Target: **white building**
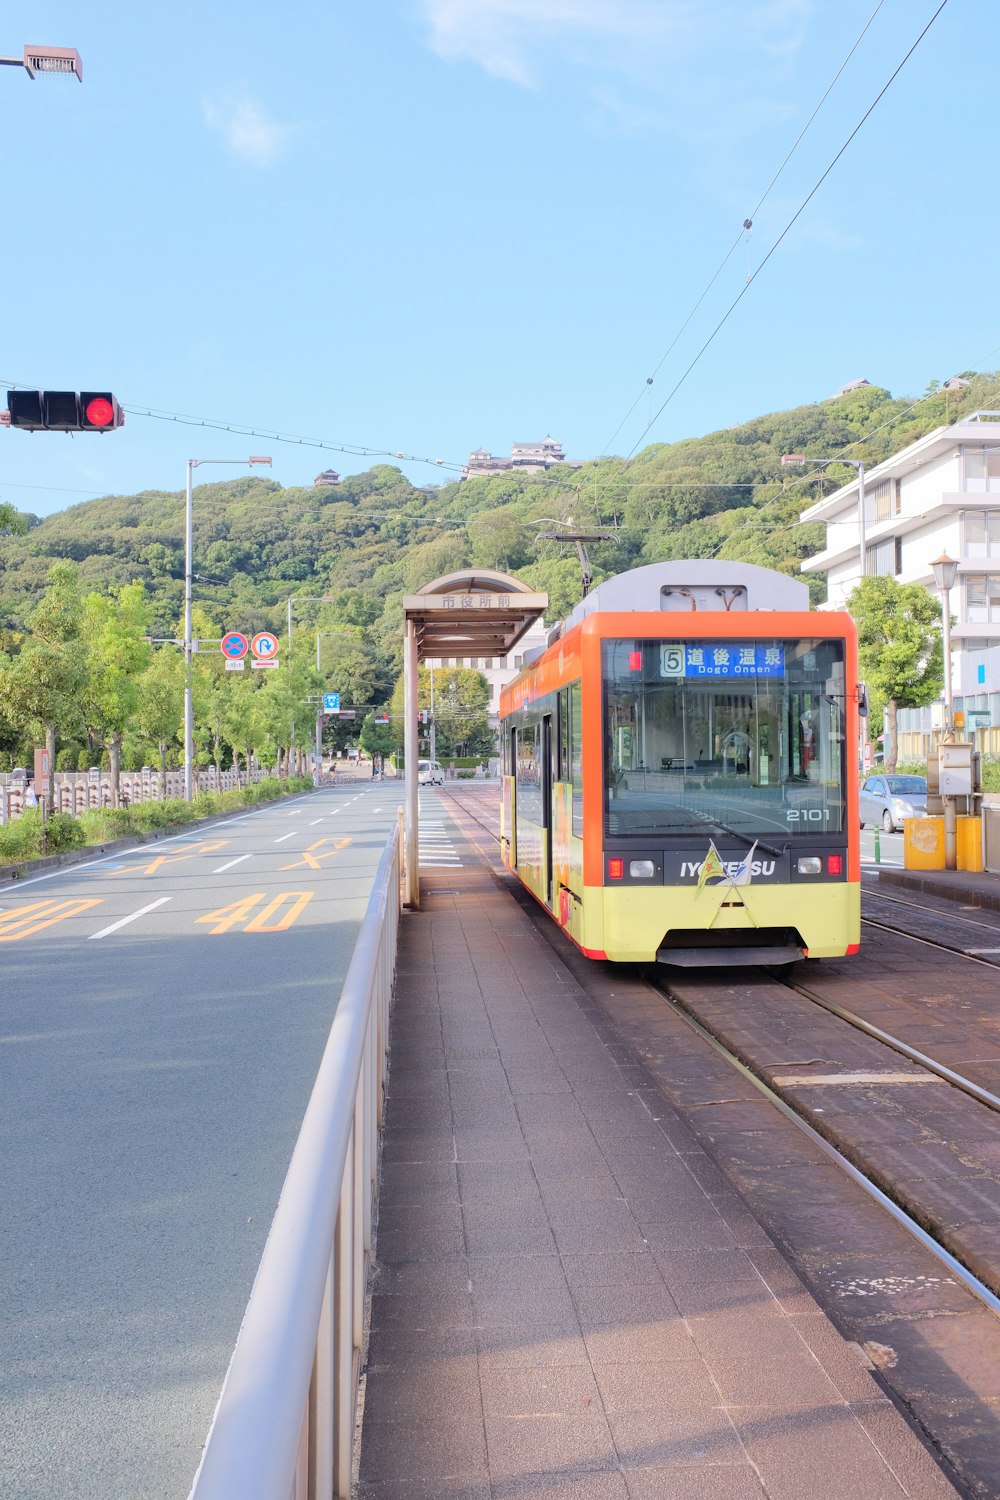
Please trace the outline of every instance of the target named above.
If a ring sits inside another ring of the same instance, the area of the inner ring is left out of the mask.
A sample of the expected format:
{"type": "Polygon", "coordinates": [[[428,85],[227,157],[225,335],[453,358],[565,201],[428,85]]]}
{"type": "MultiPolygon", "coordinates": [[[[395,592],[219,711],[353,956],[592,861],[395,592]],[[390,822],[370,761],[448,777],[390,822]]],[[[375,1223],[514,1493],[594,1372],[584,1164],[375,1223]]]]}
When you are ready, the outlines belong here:
{"type": "MultiPolygon", "coordinates": [[[[979,411],[950,426],[941,426],[865,473],[865,575],[891,575],[902,583],[919,582],[939,599],[930,565],[943,551],[958,560],[958,573],[950,597],[952,628],[954,709],[965,710],[967,730],[979,721],[1000,726],[1000,411],[979,411]]],[[[802,572],[828,575],[828,607],[840,609],[861,575],[857,478],[801,513],[801,521],[826,523],[827,547],[802,565],[802,572]]],[[[940,722],[940,708],[900,712],[899,726],[907,754],[919,750],[909,736],[925,735],[940,722]]]]}
{"type": "Polygon", "coordinates": [[[526,654],[546,645],[547,629],[543,621],[537,619],[517,644],[516,649],[506,657],[484,658],[448,658],[427,660],[422,664],[430,668],[461,667],[481,671],[485,676],[490,688],[490,699],[488,707],[490,729],[496,729],[499,722],[500,691],[520,672],[526,654]]]}

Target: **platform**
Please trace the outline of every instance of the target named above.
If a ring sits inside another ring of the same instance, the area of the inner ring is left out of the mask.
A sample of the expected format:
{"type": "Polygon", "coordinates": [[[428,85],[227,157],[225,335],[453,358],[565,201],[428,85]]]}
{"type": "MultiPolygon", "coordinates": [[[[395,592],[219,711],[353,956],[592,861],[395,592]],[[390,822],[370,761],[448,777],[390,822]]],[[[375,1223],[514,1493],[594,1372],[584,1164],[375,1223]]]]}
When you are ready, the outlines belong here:
{"type": "Polygon", "coordinates": [[[358,1500],[556,1500],[845,1500],[936,1500],[956,1493],[873,1377],[858,1349],[840,1336],[590,997],[492,870],[453,832],[459,863],[421,872],[421,911],[405,915],[401,931],[360,1457],[358,1500]]]}

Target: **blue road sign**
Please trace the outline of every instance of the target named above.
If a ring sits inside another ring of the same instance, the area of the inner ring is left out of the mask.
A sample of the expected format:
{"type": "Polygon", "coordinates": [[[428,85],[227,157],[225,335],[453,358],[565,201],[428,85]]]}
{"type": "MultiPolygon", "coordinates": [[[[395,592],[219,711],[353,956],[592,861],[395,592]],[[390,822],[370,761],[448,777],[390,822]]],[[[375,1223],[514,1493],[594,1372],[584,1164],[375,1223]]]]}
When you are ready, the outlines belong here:
{"type": "Polygon", "coordinates": [[[340,693],[325,693],[323,699],[323,706],[324,712],[337,712],[340,708],[340,693]]]}

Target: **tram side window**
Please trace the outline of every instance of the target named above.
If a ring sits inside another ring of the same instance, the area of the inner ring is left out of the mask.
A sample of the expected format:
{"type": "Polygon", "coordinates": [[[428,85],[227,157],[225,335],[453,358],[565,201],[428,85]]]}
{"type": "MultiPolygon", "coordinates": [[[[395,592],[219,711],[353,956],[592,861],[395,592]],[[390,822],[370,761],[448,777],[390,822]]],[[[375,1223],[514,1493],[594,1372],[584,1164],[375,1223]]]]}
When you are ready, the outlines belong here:
{"type": "Polygon", "coordinates": [[[539,764],[541,729],[539,724],[525,724],[519,729],[516,742],[517,758],[515,770],[518,818],[538,824],[542,823],[542,804],[540,770],[539,764]]]}
{"type": "Polygon", "coordinates": [[[577,681],[570,686],[570,775],[573,791],[573,834],[582,837],[583,833],[583,760],[582,737],[582,683],[577,681]]]}
{"type": "Polygon", "coordinates": [[[570,722],[569,689],[564,688],[558,694],[558,721],[559,725],[558,748],[558,779],[562,784],[571,780],[570,761],[570,722]]]}

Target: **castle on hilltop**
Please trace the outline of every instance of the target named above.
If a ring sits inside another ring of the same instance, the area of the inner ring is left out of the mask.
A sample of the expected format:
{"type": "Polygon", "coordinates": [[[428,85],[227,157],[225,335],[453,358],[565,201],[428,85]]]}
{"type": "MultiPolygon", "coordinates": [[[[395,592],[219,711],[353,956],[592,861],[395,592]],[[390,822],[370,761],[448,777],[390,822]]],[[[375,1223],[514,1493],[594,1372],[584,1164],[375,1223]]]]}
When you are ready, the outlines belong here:
{"type": "Polygon", "coordinates": [[[540,441],[513,443],[510,458],[495,456],[481,448],[470,453],[468,461],[461,473],[461,478],[482,477],[514,470],[526,472],[541,472],[557,465],[571,469],[582,467],[584,460],[568,460],[559,441],[548,435],[540,441]]]}

